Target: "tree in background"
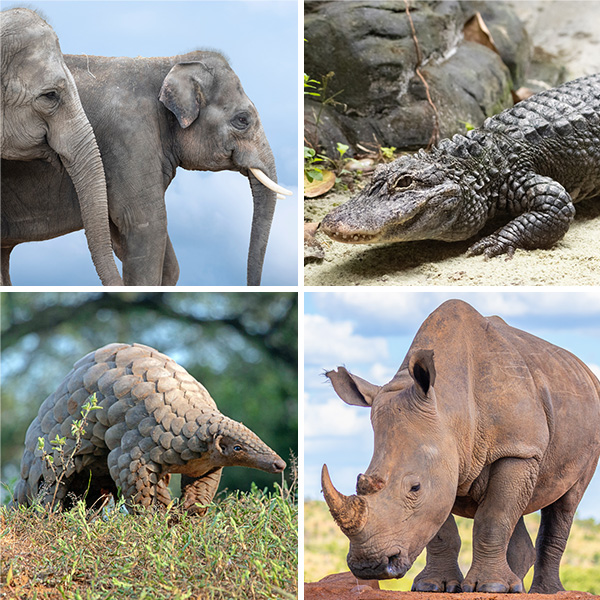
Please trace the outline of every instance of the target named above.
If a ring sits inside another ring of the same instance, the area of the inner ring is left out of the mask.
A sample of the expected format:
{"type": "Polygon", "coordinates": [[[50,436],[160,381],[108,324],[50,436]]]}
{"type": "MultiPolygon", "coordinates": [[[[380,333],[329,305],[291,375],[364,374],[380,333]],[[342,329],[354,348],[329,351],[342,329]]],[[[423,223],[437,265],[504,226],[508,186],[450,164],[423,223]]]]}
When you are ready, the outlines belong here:
{"type": "MultiPolygon", "coordinates": [[[[298,428],[297,379],[297,333],[298,321],[296,293],[124,292],[5,292],[0,295],[1,306],[2,432],[2,481],[17,478],[26,430],[45,398],[55,390],[76,361],[89,352],[111,342],[140,343],[151,346],[173,358],[206,387],[222,412],[237,421],[242,421],[289,463],[291,454],[297,455],[298,428]]],[[[251,469],[232,467],[225,469],[220,488],[250,489],[253,480],[259,487],[272,486],[275,476],[251,469]]]]}

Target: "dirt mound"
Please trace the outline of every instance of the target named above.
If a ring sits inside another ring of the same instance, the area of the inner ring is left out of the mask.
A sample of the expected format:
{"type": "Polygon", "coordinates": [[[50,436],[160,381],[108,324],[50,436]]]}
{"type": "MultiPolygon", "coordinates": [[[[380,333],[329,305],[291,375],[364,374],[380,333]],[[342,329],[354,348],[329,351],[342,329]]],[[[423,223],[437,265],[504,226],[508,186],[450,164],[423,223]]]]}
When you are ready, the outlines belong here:
{"type": "Polygon", "coordinates": [[[304,584],[304,600],[432,600],[550,600],[588,600],[600,597],[586,592],[568,591],[552,595],[538,594],[497,594],[475,593],[463,593],[459,595],[448,593],[430,593],[391,591],[379,589],[379,582],[375,580],[358,580],[349,572],[330,575],[317,582],[304,584]]]}

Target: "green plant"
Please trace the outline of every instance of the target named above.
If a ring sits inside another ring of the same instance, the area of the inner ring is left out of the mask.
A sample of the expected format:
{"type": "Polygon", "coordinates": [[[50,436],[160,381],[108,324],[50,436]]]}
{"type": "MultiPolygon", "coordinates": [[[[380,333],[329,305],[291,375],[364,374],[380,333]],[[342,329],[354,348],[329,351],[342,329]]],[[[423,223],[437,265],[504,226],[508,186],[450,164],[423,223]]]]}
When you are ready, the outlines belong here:
{"type": "Polygon", "coordinates": [[[133,515],[126,515],[114,510],[104,518],[98,518],[79,501],[69,512],[51,512],[41,507],[0,508],[4,591],[7,597],[18,599],[35,598],[45,600],[85,598],[89,600],[117,600],[135,598],[222,600],[233,598],[241,600],[297,599],[297,533],[298,511],[295,483],[291,487],[275,485],[271,491],[253,486],[250,493],[220,494],[201,519],[174,508],[165,512],[142,508],[133,515]]]}
{"type": "Polygon", "coordinates": [[[380,151],[382,158],[385,162],[393,161],[395,157],[395,151],[398,149],[395,147],[380,147],[380,151]]]}
{"type": "Polygon", "coordinates": [[[315,165],[318,163],[323,162],[323,158],[319,155],[317,155],[316,151],[312,148],[304,146],[304,174],[309,183],[316,181],[323,181],[323,172],[321,168],[315,165]]]}
{"type": "Polygon", "coordinates": [[[84,425],[86,424],[89,413],[93,410],[100,410],[103,408],[97,405],[97,398],[94,392],[81,407],[81,419],[72,421],[71,432],[74,442],[73,448],[68,452],[66,452],[67,440],[66,436],[61,437],[57,434],[54,440],[50,440],[50,445],[54,449],[52,454],[46,451],[45,439],[39,436],[37,450],[42,453],[42,458],[51,470],[54,476],[54,491],[52,499],[49,506],[51,512],[55,506],[57,493],[60,486],[70,469],[74,466],[74,458],[81,447],[83,437],[85,433],[84,425]]]}

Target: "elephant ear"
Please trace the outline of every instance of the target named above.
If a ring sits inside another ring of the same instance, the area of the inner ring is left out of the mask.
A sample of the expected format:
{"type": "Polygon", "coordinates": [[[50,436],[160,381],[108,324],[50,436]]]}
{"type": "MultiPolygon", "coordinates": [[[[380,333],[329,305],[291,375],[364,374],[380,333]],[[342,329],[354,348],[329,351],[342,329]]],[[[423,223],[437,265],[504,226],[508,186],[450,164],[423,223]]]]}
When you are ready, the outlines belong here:
{"type": "Polygon", "coordinates": [[[160,102],[176,116],[181,127],[185,129],[191,125],[199,115],[200,108],[206,104],[206,98],[208,91],[213,84],[214,78],[212,71],[203,63],[199,61],[184,62],[174,65],[165,78],[160,91],[159,98],[160,102]]]}

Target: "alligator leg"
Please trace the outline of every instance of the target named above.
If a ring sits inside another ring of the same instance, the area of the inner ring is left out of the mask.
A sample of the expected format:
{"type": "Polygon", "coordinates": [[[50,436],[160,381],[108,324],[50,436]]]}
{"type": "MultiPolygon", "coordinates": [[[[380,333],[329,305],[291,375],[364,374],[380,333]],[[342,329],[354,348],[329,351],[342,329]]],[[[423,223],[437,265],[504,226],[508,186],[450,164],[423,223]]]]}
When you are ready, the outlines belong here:
{"type": "Polygon", "coordinates": [[[511,212],[523,212],[520,215],[492,234],[485,237],[470,247],[466,254],[470,256],[483,254],[488,258],[506,253],[511,258],[517,248],[527,249],[546,248],[550,247],[565,235],[575,215],[575,210],[571,197],[562,186],[551,178],[530,173],[523,176],[511,178],[503,192],[507,197],[507,206],[511,212]]]}

